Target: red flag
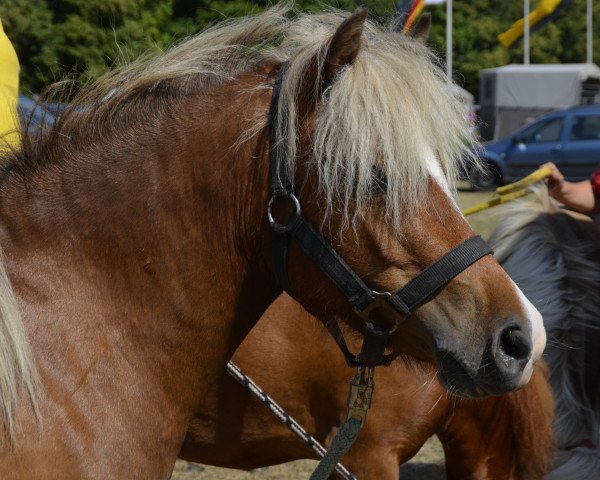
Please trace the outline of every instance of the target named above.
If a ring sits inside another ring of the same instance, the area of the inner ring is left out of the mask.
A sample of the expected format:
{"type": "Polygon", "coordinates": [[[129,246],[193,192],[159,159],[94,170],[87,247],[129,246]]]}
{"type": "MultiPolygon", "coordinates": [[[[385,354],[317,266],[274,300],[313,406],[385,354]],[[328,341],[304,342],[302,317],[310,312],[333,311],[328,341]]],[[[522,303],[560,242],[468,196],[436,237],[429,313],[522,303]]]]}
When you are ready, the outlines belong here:
{"type": "Polygon", "coordinates": [[[409,31],[411,27],[415,21],[421,13],[425,5],[425,0],[415,0],[412,2],[412,6],[409,12],[406,20],[403,27],[403,31],[405,32],[409,31]]]}
{"type": "Polygon", "coordinates": [[[398,19],[398,24],[397,29],[400,31],[407,32],[421,13],[427,0],[396,0],[396,15],[398,19]]]}

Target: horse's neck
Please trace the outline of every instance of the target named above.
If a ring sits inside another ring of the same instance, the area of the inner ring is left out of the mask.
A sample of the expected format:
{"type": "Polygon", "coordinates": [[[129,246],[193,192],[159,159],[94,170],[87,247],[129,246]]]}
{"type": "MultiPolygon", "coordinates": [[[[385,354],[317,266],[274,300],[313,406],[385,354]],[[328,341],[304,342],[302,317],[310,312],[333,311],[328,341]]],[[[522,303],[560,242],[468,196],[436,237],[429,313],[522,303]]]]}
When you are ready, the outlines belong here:
{"type": "Polygon", "coordinates": [[[45,367],[63,369],[68,365],[81,375],[98,360],[117,370],[123,366],[130,374],[151,375],[158,378],[165,395],[189,408],[197,407],[207,386],[218,376],[227,358],[278,292],[264,262],[268,165],[264,136],[258,136],[237,150],[230,148],[239,135],[239,111],[249,111],[249,100],[235,95],[230,105],[220,105],[182,103],[181,118],[154,121],[156,130],[136,140],[147,148],[124,146],[111,154],[99,147],[67,171],[42,170],[42,177],[6,188],[2,193],[0,228],[9,270],[35,350],[43,358],[53,348],[60,364],[45,367]]]}

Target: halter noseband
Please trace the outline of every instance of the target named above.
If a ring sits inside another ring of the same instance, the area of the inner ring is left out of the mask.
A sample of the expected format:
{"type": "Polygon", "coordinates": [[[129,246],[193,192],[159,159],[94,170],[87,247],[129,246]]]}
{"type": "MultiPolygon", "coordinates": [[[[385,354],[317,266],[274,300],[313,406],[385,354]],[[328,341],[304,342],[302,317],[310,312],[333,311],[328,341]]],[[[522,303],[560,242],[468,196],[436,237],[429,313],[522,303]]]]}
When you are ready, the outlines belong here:
{"type": "Polygon", "coordinates": [[[480,236],[473,236],[452,249],[394,293],[388,292],[378,292],[370,289],[302,214],[300,203],[294,193],[292,180],[279,148],[279,139],[277,134],[279,97],[286,66],[283,64],[273,88],[270,110],[270,189],[271,197],[268,210],[268,218],[273,234],[273,261],[276,278],[282,288],[294,298],[288,274],[288,248],[290,238],[294,239],[306,254],[310,256],[327,276],[342,292],[366,324],[366,332],[361,352],[357,355],[351,354],[337,325],[333,326],[333,335],[350,366],[372,367],[390,363],[391,357],[383,354],[389,336],[410,313],[428,301],[452,279],[475,262],[493,251],[480,236]],[[272,213],[272,205],[278,199],[288,199],[294,207],[293,217],[284,225],[276,221],[272,213]],[[395,323],[391,327],[374,321],[378,308],[393,312],[395,323]]]}

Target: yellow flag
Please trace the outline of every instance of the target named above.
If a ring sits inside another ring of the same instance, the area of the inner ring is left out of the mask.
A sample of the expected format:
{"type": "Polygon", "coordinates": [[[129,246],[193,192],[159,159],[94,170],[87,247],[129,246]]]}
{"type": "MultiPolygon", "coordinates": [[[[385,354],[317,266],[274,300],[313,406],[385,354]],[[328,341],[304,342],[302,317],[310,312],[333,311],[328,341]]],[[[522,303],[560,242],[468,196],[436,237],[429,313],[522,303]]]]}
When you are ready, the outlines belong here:
{"type": "MultiPolygon", "coordinates": [[[[552,19],[566,6],[573,0],[540,0],[538,5],[529,15],[529,23],[532,30],[540,27],[552,19]]],[[[513,24],[509,29],[502,33],[497,37],[500,42],[504,47],[508,48],[524,35],[525,20],[522,18],[513,24]]]]}

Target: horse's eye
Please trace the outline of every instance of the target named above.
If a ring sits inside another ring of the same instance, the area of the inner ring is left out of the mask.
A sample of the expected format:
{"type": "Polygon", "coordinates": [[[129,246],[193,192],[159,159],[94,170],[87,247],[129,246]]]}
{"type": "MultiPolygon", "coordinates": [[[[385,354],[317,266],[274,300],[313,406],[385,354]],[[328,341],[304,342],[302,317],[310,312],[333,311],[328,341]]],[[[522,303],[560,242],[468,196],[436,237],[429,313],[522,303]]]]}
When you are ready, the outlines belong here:
{"type": "Polygon", "coordinates": [[[387,178],[384,172],[377,166],[372,166],[372,179],[370,189],[370,193],[373,195],[384,193],[387,191],[387,178]]]}

